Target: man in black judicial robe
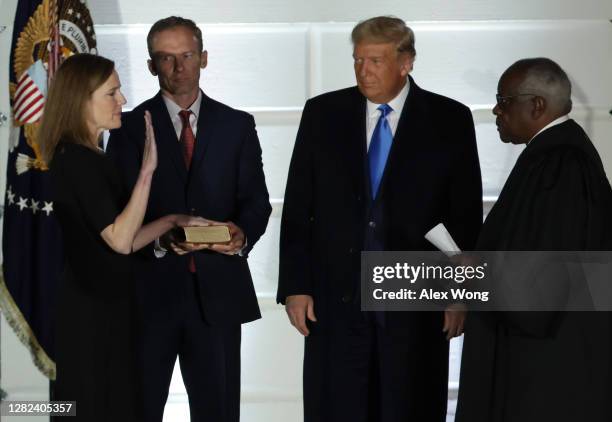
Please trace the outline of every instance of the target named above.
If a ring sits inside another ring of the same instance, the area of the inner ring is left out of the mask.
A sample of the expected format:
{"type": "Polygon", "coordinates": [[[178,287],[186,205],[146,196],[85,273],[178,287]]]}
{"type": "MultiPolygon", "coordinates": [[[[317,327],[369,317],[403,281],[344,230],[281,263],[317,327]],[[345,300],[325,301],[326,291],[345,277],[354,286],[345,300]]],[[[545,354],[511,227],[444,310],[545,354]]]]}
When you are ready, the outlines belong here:
{"type": "Polygon", "coordinates": [[[482,188],[473,122],[469,109],[456,101],[421,89],[409,75],[415,56],[413,32],[399,18],[379,17],[367,20],[356,26],[352,33],[354,65],[358,86],[324,94],[310,100],[305,105],[292,157],[285,197],[281,229],[278,301],[285,304],[291,323],[305,336],[304,369],[304,422],[442,422],[446,420],[448,380],[448,338],[462,334],[463,318],[456,312],[407,312],[369,313],[360,311],[360,251],[365,250],[430,250],[435,248],[423,236],[438,223],[444,223],[461,248],[472,250],[482,223],[482,188]],[[377,128],[388,123],[393,136],[378,192],[372,188],[371,157],[375,149],[377,128]],[[387,105],[393,110],[386,116],[381,112],[387,105]]]}
{"type": "MultiPolygon", "coordinates": [[[[567,116],[571,109],[571,85],[564,71],[548,58],[518,60],[503,74],[498,85],[497,104],[493,111],[502,141],[527,145],[517,161],[495,205],[487,217],[477,244],[477,251],[581,251],[610,250],[612,238],[612,192],[599,155],[581,127],[567,116]]],[[[456,422],[507,422],[578,421],[601,422],[611,420],[609,400],[612,395],[612,318],[609,312],[472,312],[467,314],[456,422]]]]}

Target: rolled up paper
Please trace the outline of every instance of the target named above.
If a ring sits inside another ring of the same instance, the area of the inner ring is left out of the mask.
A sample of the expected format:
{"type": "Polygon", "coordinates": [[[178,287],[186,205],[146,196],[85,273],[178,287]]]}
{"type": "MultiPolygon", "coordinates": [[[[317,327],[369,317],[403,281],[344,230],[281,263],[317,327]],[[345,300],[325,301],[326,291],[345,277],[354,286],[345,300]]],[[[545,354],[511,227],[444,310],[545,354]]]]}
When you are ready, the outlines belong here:
{"type": "Polygon", "coordinates": [[[452,237],[446,228],[441,222],[425,234],[425,238],[435,246],[441,251],[450,257],[461,253],[461,251],[452,237]]]}

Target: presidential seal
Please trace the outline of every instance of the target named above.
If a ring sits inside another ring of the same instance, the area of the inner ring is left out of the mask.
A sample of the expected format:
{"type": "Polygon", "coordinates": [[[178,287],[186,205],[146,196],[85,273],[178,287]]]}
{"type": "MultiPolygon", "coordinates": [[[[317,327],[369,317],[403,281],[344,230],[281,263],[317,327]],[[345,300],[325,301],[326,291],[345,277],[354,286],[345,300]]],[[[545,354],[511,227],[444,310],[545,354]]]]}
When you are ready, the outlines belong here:
{"type": "Polygon", "coordinates": [[[14,50],[13,69],[16,82],[10,84],[10,93],[14,125],[23,130],[24,137],[34,156],[23,153],[19,154],[16,161],[17,175],[32,170],[46,171],[47,167],[42,158],[37,140],[38,126],[44,110],[48,82],[53,76],[55,69],[63,59],[73,54],[82,53],[97,54],[96,41],[92,20],[84,0],[43,0],[24,27],[19,36],[14,50]]]}

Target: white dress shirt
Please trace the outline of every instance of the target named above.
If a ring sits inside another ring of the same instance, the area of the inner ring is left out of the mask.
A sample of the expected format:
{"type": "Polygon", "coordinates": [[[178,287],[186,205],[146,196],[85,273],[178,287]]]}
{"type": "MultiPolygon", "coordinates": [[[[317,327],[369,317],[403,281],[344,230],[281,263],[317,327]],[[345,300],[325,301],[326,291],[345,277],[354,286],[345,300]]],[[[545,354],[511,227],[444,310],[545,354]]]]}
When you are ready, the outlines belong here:
{"type": "MultiPolygon", "coordinates": [[[[169,114],[178,140],[180,140],[180,134],[182,130],[182,120],[179,114],[183,109],[168,97],[162,95],[165,104],[169,114]]],[[[189,120],[194,136],[197,136],[197,125],[202,99],[202,92],[198,89],[198,96],[192,105],[188,108],[191,112],[189,120]]]]}
{"type": "MultiPolygon", "coordinates": [[[[404,104],[409,92],[410,87],[408,78],[406,78],[406,83],[405,85],[396,97],[387,103],[393,110],[387,115],[387,120],[391,129],[393,136],[395,136],[398,124],[404,104]]],[[[377,109],[380,105],[372,102],[368,98],[367,102],[366,119],[366,138],[368,151],[372,136],[380,116],[381,115],[381,111],[377,109]]]]}

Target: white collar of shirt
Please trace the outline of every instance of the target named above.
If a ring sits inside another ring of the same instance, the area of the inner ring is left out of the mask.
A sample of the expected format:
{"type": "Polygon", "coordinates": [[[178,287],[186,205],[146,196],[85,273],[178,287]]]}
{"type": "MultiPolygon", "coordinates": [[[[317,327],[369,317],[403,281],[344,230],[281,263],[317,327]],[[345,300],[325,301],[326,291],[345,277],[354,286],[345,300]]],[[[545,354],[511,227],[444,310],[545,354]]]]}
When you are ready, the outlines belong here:
{"type": "Polygon", "coordinates": [[[547,125],[541,129],[532,137],[528,143],[529,143],[541,133],[546,130],[552,127],[560,124],[565,122],[569,120],[569,115],[564,115],[554,120],[547,125]]]}
{"type": "MultiPolygon", "coordinates": [[[[162,96],[165,104],[170,116],[178,140],[180,140],[180,135],[182,128],[182,121],[178,113],[183,110],[181,107],[172,100],[163,95],[162,96]]],[[[191,113],[189,120],[194,136],[197,136],[197,125],[202,99],[202,94],[201,90],[198,90],[198,95],[195,101],[188,109],[191,113]]]]}
{"type": "MultiPolygon", "coordinates": [[[[408,77],[404,86],[397,96],[387,103],[392,109],[387,116],[387,120],[394,136],[395,134],[404,104],[409,93],[410,85],[408,77]]],[[[366,124],[366,134],[367,146],[369,149],[371,138],[381,113],[378,109],[380,105],[373,102],[368,99],[367,101],[366,124]]]]}

